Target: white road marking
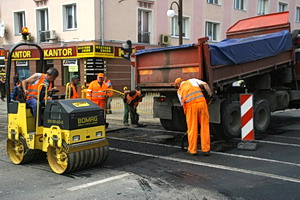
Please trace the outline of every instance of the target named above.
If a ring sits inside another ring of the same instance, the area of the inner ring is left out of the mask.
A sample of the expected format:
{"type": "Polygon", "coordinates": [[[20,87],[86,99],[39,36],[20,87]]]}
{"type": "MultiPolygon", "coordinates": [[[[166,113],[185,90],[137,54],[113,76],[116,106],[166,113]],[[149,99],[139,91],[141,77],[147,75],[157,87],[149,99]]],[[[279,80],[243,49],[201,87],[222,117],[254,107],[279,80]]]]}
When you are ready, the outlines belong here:
{"type": "MultiPolygon", "coordinates": [[[[233,154],[229,153],[219,152],[211,151],[211,153],[216,154],[227,156],[242,158],[246,159],[255,160],[263,161],[273,163],[283,164],[288,165],[295,166],[299,167],[300,165],[299,163],[288,162],[277,160],[263,158],[251,156],[246,156],[237,154],[233,154]]],[[[162,146],[172,148],[176,148],[178,149],[182,147],[168,145],[164,144],[153,143],[149,142],[139,141],[131,140],[122,138],[108,137],[112,139],[124,141],[131,142],[146,144],[153,145],[162,146]]]]}
{"type": "Polygon", "coordinates": [[[255,140],[255,142],[262,143],[273,144],[285,146],[300,147],[300,144],[287,143],[277,142],[262,140],[255,140]]]}
{"type": "Polygon", "coordinates": [[[287,136],[279,135],[268,135],[268,137],[282,138],[287,139],[300,140],[300,138],[298,137],[287,136]]]}
{"type": "Polygon", "coordinates": [[[287,181],[296,183],[300,183],[300,179],[293,178],[274,174],[261,172],[238,168],[234,167],[230,167],[222,165],[206,163],[205,162],[195,161],[184,159],[177,158],[166,156],[162,156],[145,153],[138,152],[114,148],[109,148],[112,150],[120,152],[132,154],[149,157],[166,160],[170,161],[183,163],[213,168],[236,172],[253,175],[280,180],[283,181],[287,181]]]}
{"type": "Polygon", "coordinates": [[[74,191],[86,188],[97,185],[101,184],[115,180],[123,178],[130,175],[129,173],[124,173],[126,174],[123,174],[111,177],[101,180],[88,183],[73,187],[66,189],[69,191],[74,191]]]}

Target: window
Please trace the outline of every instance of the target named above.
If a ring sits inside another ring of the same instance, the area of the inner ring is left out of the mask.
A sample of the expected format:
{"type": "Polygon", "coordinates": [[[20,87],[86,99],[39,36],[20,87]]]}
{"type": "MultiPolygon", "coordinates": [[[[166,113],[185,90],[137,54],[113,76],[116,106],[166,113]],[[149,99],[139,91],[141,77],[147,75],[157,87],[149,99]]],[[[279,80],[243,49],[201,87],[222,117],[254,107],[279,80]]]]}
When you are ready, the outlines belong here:
{"type": "Polygon", "coordinates": [[[207,3],[212,4],[214,4],[219,5],[220,1],[219,3],[220,0],[207,0],[207,3]]]}
{"type": "Polygon", "coordinates": [[[218,40],[218,36],[219,28],[220,24],[219,23],[207,22],[206,21],[205,34],[208,38],[209,36],[209,41],[216,41],[218,40]]]}
{"type": "Polygon", "coordinates": [[[279,3],[278,8],[278,12],[283,12],[288,10],[288,4],[280,2],[279,3]]]}
{"type": "Polygon", "coordinates": [[[263,15],[268,13],[268,0],[258,0],[258,9],[257,14],[259,15],[263,15]]]}
{"type": "MultiPolygon", "coordinates": [[[[172,19],[171,34],[172,37],[179,37],[179,29],[178,18],[179,20],[178,16],[174,16],[172,19]]],[[[185,17],[183,17],[182,27],[183,35],[184,38],[188,38],[189,36],[188,32],[189,22],[189,18],[185,17]]]]}
{"type": "Polygon", "coordinates": [[[300,22],[300,7],[296,7],[296,22],[300,22]]]}
{"type": "Polygon", "coordinates": [[[245,10],[245,0],[235,0],[234,3],[234,9],[241,10],[245,10]]]}
{"type": "Polygon", "coordinates": [[[20,35],[22,30],[23,29],[21,28],[26,26],[25,16],[25,12],[23,11],[21,12],[15,12],[14,15],[14,27],[15,35],[20,35]]]}
{"type": "Polygon", "coordinates": [[[150,43],[150,24],[151,12],[146,10],[138,10],[138,42],[141,43],[150,43]]]}
{"type": "Polygon", "coordinates": [[[66,5],[63,7],[64,13],[63,11],[64,17],[64,30],[69,30],[76,29],[77,27],[77,17],[76,4],[72,4],[70,5],[66,5]]]}
{"type": "Polygon", "coordinates": [[[44,9],[40,10],[37,10],[37,27],[39,34],[40,32],[38,40],[41,42],[45,42],[47,38],[46,37],[46,33],[48,32],[49,28],[48,10],[48,9],[44,9]]]}

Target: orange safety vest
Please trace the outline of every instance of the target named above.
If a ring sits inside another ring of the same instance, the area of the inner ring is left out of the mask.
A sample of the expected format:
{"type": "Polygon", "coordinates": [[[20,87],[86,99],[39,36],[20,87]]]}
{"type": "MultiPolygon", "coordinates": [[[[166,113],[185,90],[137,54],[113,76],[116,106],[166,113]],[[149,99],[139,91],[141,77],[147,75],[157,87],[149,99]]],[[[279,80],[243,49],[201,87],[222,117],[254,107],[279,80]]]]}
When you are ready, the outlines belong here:
{"type": "MultiPolygon", "coordinates": [[[[126,96],[126,100],[127,104],[131,104],[131,102],[135,100],[141,93],[140,91],[136,90],[134,91],[136,91],[135,95],[131,97],[131,95],[130,97],[128,93],[126,96]]],[[[140,98],[140,99],[135,102],[134,101],[134,106],[137,107],[142,98],[140,98]]]]}
{"type": "Polygon", "coordinates": [[[71,83],[69,87],[71,87],[72,91],[72,96],[69,98],[74,99],[75,99],[79,97],[75,86],[72,84],[71,83]]]}
{"type": "Polygon", "coordinates": [[[184,110],[185,110],[187,105],[194,103],[206,101],[201,89],[200,88],[199,86],[194,86],[188,81],[183,81],[181,84],[179,90],[178,88],[178,93],[181,97],[181,101],[183,105],[184,110]]]}
{"type": "MultiPolygon", "coordinates": [[[[26,100],[31,99],[29,98],[33,98],[37,99],[38,95],[38,89],[39,85],[44,83],[44,84],[46,83],[45,74],[41,73],[41,75],[39,79],[38,79],[33,83],[28,85],[28,92],[26,100]]],[[[52,82],[49,82],[48,91],[52,88],[52,82]]]]}
{"type": "Polygon", "coordinates": [[[106,100],[106,96],[108,92],[108,86],[104,81],[101,87],[99,83],[98,84],[98,80],[93,80],[89,85],[89,86],[87,90],[87,99],[89,99],[95,103],[98,104],[99,101],[104,101],[106,100]]]}

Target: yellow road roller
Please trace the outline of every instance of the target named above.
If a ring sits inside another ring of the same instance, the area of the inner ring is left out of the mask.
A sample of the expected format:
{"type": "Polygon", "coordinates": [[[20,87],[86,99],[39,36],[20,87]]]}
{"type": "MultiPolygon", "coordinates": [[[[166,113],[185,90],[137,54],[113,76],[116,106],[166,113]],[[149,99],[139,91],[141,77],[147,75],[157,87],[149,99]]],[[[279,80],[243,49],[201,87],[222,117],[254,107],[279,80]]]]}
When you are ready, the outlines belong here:
{"type": "MultiPolygon", "coordinates": [[[[31,109],[26,105],[26,101],[21,91],[17,101],[10,101],[10,79],[12,56],[13,52],[20,46],[31,46],[35,47],[39,50],[41,69],[43,69],[43,51],[38,45],[29,43],[21,43],[12,47],[9,52],[6,76],[8,123],[8,128],[7,151],[9,159],[15,164],[21,164],[33,161],[42,157],[46,153],[48,162],[50,167],[55,173],[60,174],[66,173],[83,168],[100,164],[106,160],[108,155],[108,142],[106,135],[104,116],[104,110],[94,103],[87,99],[65,99],[47,100],[48,95],[45,91],[46,101],[42,104],[39,97],[38,99],[36,121],[34,118],[31,109]]],[[[41,90],[39,87],[38,91],[40,95],[41,90]]]]}

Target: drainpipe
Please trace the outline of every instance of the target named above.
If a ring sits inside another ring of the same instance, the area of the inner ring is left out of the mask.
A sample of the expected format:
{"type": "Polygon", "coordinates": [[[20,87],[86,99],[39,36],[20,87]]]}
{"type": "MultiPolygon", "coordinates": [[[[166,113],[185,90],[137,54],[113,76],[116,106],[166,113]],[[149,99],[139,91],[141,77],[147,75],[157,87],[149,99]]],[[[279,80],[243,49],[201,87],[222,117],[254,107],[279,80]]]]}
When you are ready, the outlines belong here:
{"type": "Polygon", "coordinates": [[[100,2],[100,19],[101,33],[101,37],[100,35],[101,41],[101,45],[104,46],[104,0],[100,0],[101,4],[100,2]]]}

